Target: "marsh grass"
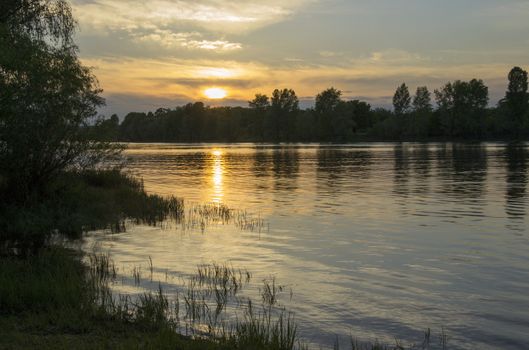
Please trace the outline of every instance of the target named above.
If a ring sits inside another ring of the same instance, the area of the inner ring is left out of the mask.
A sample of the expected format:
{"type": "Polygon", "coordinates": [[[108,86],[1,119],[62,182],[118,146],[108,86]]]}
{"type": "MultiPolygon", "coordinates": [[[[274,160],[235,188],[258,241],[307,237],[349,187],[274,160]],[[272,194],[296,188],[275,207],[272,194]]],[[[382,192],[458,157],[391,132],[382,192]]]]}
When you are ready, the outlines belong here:
{"type": "MultiPolygon", "coordinates": [[[[238,349],[293,349],[300,348],[302,344],[298,337],[297,328],[292,314],[277,305],[278,296],[282,288],[276,284],[274,278],[263,280],[263,288],[259,288],[259,304],[254,303],[251,299],[240,294],[251,283],[252,275],[248,270],[234,268],[231,264],[210,263],[198,265],[196,271],[184,281],[183,289],[170,297],[165,292],[160,281],[156,292],[143,292],[135,294],[121,295],[115,295],[110,299],[106,293],[99,293],[104,297],[98,303],[110,314],[124,322],[133,323],[145,330],[160,328],[166,328],[193,338],[212,341],[221,346],[238,349]]],[[[142,266],[134,266],[130,271],[135,279],[142,266]]],[[[97,278],[97,280],[110,281],[117,279],[113,278],[97,278]]],[[[109,267],[109,271],[114,271],[111,264],[97,263],[109,267]]],[[[152,269],[152,260],[148,259],[147,265],[152,269]]],[[[144,286],[135,283],[140,291],[144,286]]],[[[89,261],[99,261],[94,258],[89,261]]]]}
{"type": "Polygon", "coordinates": [[[143,186],[143,182],[117,169],[111,170],[71,171],[62,173],[41,192],[22,202],[12,201],[0,191],[0,254],[4,255],[19,254],[34,254],[41,248],[50,244],[50,238],[58,234],[71,238],[78,238],[87,231],[103,229],[113,232],[124,232],[128,221],[138,224],[156,225],[167,219],[180,220],[184,213],[183,200],[175,197],[166,198],[146,193],[143,186]]]}
{"type": "Polygon", "coordinates": [[[175,222],[180,229],[184,231],[195,230],[199,230],[204,233],[208,227],[220,225],[232,225],[241,230],[260,233],[268,230],[269,225],[260,215],[256,216],[245,210],[230,208],[226,204],[216,203],[196,204],[188,203],[185,210],[181,214],[175,222]]]}

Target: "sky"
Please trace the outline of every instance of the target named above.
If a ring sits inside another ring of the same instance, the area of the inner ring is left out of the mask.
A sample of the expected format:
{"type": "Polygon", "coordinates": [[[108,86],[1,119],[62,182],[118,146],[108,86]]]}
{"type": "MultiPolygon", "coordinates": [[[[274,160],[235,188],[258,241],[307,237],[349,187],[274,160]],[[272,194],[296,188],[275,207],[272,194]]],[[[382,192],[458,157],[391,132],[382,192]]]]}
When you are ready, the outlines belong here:
{"type": "Polygon", "coordinates": [[[116,113],[121,117],[131,111],[150,111],[160,107],[171,108],[190,102],[202,101],[207,105],[245,105],[257,92],[270,95],[275,88],[293,88],[300,99],[302,108],[311,106],[317,93],[329,87],[340,89],[345,99],[359,99],[367,101],[374,107],[389,107],[396,87],[405,81],[413,94],[417,86],[427,86],[432,91],[453,80],[483,79],[489,87],[491,105],[495,104],[505,94],[508,72],[515,65],[529,70],[529,0],[243,0],[239,1],[225,0],[72,0],[74,14],[79,23],[77,39],[83,64],[92,67],[108,104],[101,112],[108,115],[116,113]],[[205,91],[212,88],[225,90],[226,97],[219,99],[207,98],[205,91]]]}

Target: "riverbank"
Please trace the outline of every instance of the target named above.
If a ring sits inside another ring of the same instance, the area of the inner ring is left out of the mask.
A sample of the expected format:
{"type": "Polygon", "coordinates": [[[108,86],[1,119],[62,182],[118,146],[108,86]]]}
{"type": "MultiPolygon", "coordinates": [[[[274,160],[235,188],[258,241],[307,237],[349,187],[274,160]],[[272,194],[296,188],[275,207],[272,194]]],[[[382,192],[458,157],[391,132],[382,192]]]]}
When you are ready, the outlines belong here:
{"type": "MultiPolygon", "coordinates": [[[[171,348],[198,349],[219,348],[216,344],[180,336],[158,315],[140,318],[113,307],[107,279],[112,272],[107,259],[95,256],[87,257],[83,252],[65,248],[61,241],[80,239],[85,231],[96,229],[105,229],[115,233],[123,230],[125,220],[132,220],[137,223],[154,224],[170,216],[178,216],[181,211],[182,202],[175,198],[165,198],[148,194],[144,191],[142,182],[118,170],[65,172],[47,185],[44,192],[23,202],[9,201],[6,195],[0,203],[0,349],[110,349],[151,348],[156,349],[171,348]]],[[[3,194],[9,192],[9,188],[0,188],[3,194]]]]}
{"type": "Polygon", "coordinates": [[[125,321],[122,311],[110,308],[101,301],[106,287],[106,275],[111,272],[94,265],[97,259],[88,264],[83,262],[81,252],[57,246],[45,248],[36,255],[29,258],[5,257],[0,258],[0,327],[1,331],[0,342],[1,349],[156,349],[225,349],[230,348],[210,341],[200,340],[182,336],[173,331],[169,322],[155,314],[145,317],[131,316],[125,321]]]}
{"type": "Polygon", "coordinates": [[[155,225],[169,218],[177,220],[183,213],[183,201],[173,197],[168,198],[147,194],[144,190],[142,182],[118,170],[64,173],[46,187],[46,191],[37,198],[23,202],[0,201],[0,349],[193,349],[266,349],[289,350],[294,348],[297,337],[290,321],[263,323],[260,317],[246,319],[221,335],[189,337],[177,333],[178,312],[174,313],[173,306],[160,287],[159,292],[146,292],[136,298],[130,298],[113,294],[110,288],[116,277],[116,270],[110,257],[99,253],[88,253],[70,248],[89,230],[102,229],[112,232],[119,232],[125,229],[125,222],[150,225],[155,225]]]}

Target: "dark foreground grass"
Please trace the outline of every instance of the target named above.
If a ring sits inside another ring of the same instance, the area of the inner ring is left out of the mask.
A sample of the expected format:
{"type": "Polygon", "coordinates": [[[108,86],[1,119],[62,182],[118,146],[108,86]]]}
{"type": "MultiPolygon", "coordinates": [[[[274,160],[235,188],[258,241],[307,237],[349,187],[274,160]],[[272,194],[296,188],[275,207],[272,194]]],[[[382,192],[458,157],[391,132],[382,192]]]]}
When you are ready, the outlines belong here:
{"type": "Polygon", "coordinates": [[[109,308],[101,304],[101,296],[105,287],[105,275],[100,273],[91,273],[95,267],[88,266],[81,262],[79,253],[61,247],[50,247],[42,250],[36,255],[29,258],[5,257],[0,258],[0,349],[7,349],[227,349],[232,347],[211,341],[193,339],[179,335],[163,319],[156,322],[154,318],[133,316],[126,318],[109,308]]]}
{"type": "Polygon", "coordinates": [[[38,193],[21,201],[13,201],[8,189],[0,187],[0,254],[26,253],[32,254],[48,244],[48,240],[57,233],[72,239],[80,238],[84,232],[100,229],[109,229],[114,232],[124,231],[126,219],[139,223],[154,225],[169,217],[178,218],[183,214],[183,201],[174,197],[166,198],[144,192],[143,182],[117,169],[93,170],[63,172],[38,193]]]}

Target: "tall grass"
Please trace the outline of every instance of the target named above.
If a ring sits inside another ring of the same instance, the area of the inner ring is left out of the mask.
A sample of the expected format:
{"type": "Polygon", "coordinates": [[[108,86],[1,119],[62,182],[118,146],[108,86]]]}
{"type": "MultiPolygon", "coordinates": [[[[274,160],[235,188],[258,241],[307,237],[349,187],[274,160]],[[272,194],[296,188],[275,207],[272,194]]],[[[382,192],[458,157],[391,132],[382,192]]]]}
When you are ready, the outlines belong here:
{"type": "Polygon", "coordinates": [[[173,197],[167,198],[145,193],[143,182],[119,170],[92,170],[78,172],[72,171],[63,173],[45,188],[45,192],[22,203],[11,201],[0,193],[0,254],[35,253],[39,249],[49,244],[49,240],[58,233],[71,238],[79,238],[85,232],[98,229],[107,229],[113,232],[125,231],[127,219],[139,224],[155,225],[168,218],[179,220],[183,215],[183,200],[173,197]]]}

